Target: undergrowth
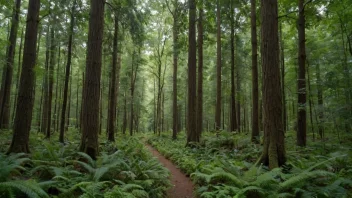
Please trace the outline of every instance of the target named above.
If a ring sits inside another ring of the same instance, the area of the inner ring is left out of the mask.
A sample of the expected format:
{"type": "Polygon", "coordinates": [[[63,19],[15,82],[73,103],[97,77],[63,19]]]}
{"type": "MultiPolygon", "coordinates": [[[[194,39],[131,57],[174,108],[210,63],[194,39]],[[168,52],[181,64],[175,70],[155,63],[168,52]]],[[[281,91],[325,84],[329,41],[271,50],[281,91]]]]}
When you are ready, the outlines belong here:
{"type": "Polygon", "coordinates": [[[155,159],[154,159],[144,147],[140,140],[136,138],[118,136],[116,144],[104,141],[105,137],[101,137],[100,150],[100,155],[96,161],[84,153],[78,152],[79,140],[80,135],[76,130],[71,130],[67,133],[69,136],[66,145],[59,144],[55,133],[51,140],[44,140],[44,135],[32,133],[30,143],[32,153],[28,155],[22,154],[9,155],[9,156],[3,154],[9,146],[11,135],[11,131],[1,131],[0,145],[0,197],[28,197],[32,198],[45,197],[73,198],[77,197],[106,198],[160,198],[165,197],[165,193],[170,185],[168,180],[169,172],[155,159]]]}
{"type": "Polygon", "coordinates": [[[283,167],[270,170],[266,167],[261,165],[260,167],[253,166],[261,153],[261,146],[252,144],[247,135],[222,132],[219,134],[214,134],[208,133],[202,134],[202,141],[190,147],[185,147],[186,144],[184,134],[180,133],[177,140],[171,140],[170,136],[165,136],[157,137],[153,135],[148,136],[148,143],[155,147],[160,152],[180,167],[183,172],[189,175],[193,181],[197,186],[197,195],[202,198],[248,197],[252,198],[281,197],[334,197],[339,198],[348,197],[352,197],[352,157],[351,147],[341,145],[336,146],[337,141],[331,139],[329,142],[321,141],[313,142],[305,148],[299,148],[294,145],[295,141],[292,133],[286,133],[286,146],[288,162],[283,167]]]}

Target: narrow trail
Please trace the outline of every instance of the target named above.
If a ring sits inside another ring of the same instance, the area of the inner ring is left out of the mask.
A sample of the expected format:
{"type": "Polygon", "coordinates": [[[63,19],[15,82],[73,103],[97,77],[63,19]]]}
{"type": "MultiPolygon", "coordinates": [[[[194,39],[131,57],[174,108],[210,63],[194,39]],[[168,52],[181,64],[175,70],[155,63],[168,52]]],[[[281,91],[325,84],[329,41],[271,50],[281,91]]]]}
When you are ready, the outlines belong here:
{"type": "Polygon", "coordinates": [[[168,197],[166,198],[191,198],[196,197],[193,195],[194,187],[194,186],[190,179],[177,168],[171,161],[167,159],[163,156],[155,149],[151,146],[147,144],[146,145],[146,146],[151,153],[152,153],[154,157],[158,158],[158,159],[163,165],[165,167],[169,170],[171,174],[171,178],[170,178],[172,186],[167,192],[168,197]]]}

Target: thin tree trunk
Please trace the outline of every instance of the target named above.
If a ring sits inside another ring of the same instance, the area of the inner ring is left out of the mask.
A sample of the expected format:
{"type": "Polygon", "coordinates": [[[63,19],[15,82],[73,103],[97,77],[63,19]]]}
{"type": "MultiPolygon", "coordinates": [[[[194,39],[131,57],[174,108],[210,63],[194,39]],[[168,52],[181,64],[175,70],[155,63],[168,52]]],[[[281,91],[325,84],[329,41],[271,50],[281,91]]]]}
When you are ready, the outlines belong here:
{"type": "Polygon", "coordinates": [[[196,57],[196,29],[195,25],[196,21],[196,5],[195,0],[189,0],[189,39],[188,62],[188,114],[187,118],[188,122],[187,139],[187,145],[192,142],[199,142],[199,137],[197,133],[197,120],[196,107],[197,103],[196,96],[196,69],[197,64],[196,57]]]}
{"type": "MultiPolygon", "coordinates": [[[[67,104],[68,95],[68,91],[70,72],[71,68],[72,52],[73,34],[74,24],[75,16],[74,18],[76,3],[77,3],[76,0],[73,3],[71,10],[70,28],[68,46],[68,50],[66,67],[65,80],[64,86],[63,99],[61,111],[60,127],[60,131],[59,142],[64,143],[65,124],[66,118],[65,120],[67,104]]],[[[87,68],[89,63],[87,56],[87,68]]]]}
{"type": "Polygon", "coordinates": [[[123,124],[123,130],[122,130],[124,135],[126,134],[127,122],[127,99],[126,90],[124,93],[124,109],[123,124]]]}
{"type": "MultiPolygon", "coordinates": [[[[53,86],[54,82],[53,81],[54,70],[56,62],[55,61],[56,49],[55,36],[55,32],[54,28],[52,28],[50,33],[51,38],[50,57],[50,61],[48,69],[48,102],[47,106],[48,110],[47,121],[47,127],[45,133],[46,131],[46,138],[50,139],[51,131],[51,120],[52,116],[51,114],[52,108],[52,104],[53,86]]],[[[55,22],[55,18],[54,17],[53,22],[55,22]]]]}
{"type": "Polygon", "coordinates": [[[221,84],[221,31],[220,4],[220,0],[217,0],[217,10],[216,14],[217,18],[217,67],[217,88],[216,86],[217,91],[216,101],[215,120],[215,130],[217,131],[221,129],[221,84]]]}
{"type": "MultiPolygon", "coordinates": [[[[172,139],[176,140],[175,139],[177,138],[178,126],[178,115],[177,96],[177,77],[178,57],[178,19],[176,15],[176,7],[175,10],[173,14],[173,58],[173,128],[172,139]]],[[[175,5],[179,4],[178,3],[178,2],[179,1],[175,0],[175,5]]]]}
{"type": "Polygon", "coordinates": [[[54,129],[54,133],[57,129],[57,125],[58,119],[57,121],[58,115],[57,117],[58,112],[59,112],[57,108],[58,108],[59,104],[58,106],[58,98],[59,98],[58,96],[59,92],[58,94],[59,86],[59,75],[60,61],[61,51],[61,47],[59,44],[58,53],[57,65],[56,78],[55,95],[55,101],[54,112],[53,116],[54,115],[53,123],[54,129]]]}
{"type": "Polygon", "coordinates": [[[282,101],[283,107],[283,121],[284,129],[286,132],[287,128],[287,119],[286,102],[285,85],[285,64],[284,47],[284,41],[282,33],[282,24],[280,24],[280,45],[281,43],[280,47],[281,67],[281,75],[282,89],[281,87],[282,92],[283,102],[282,101]]]}
{"type": "Polygon", "coordinates": [[[42,90],[43,88],[42,94],[45,96],[41,99],[43,99],[43,103],[41,115],[41,121],[40,132],[44,133],[45,135],[46,131],[48,122],[48,115],[49,111],[48,107],[49,103],[49,71],[50,51],[51,42],[50,33],[50,29],[49,24],[47,29],[46,36],[46,44],[45,63],[45,73],[43,77],[43,85],[42,90]]]}
{"type": "Polygon", "coordinates": [[[21,4],[21,0],[16,0],[15,7],[14,5],[12,16],[12,21],[9,39],[9,44],[7,48],[6,60],[4,70],[5,77],[1,86],[1,92],[0,98],[1,96],[0,102],[1,100],[0,107],[0,129],[9,129],[10,127],[10,107],[11,103],[10,98],[12,82],[13,74],[13,67],[15,55],[16,41],[19,22],[19,15],[21,4]]]}
{"type": "Polygon", "coordinates": [[[235,99],[236,97],[235,78],[235,33],[234,17],[233,2],[232,0],[230,5],[231,7],[231,37],[230,35],[231,39],[231,89],[230,104],[231,108],[230,117],[230,130],[231,132],[239,130],[238,129],[237,123],[236,108],[236,103],[235,99]]]}
{"type": "Polygon", "coordinates": [[[321,139],[323,139],[324,135],[324,111],[323,94],[323,90],[321,77],[320,66],[318,63],[316,66],[316,77],[317,83],[318,107],[318,132],[321,139]]]}
{"type": "Polygon", "coordinates": [[[198,138],[199,140],[203,129],[203,11],[203,0],[200,3],[199,13],[198,26],[198,82],[197,87],[198,85],[197,94],[197,132],[198,138]]]}
{"type": "Polygon", "coordinates": [[[257,40],[256,19],[256,0],[251,0],[251,30],[252,52],[252,130],[251,139],[253,143],[258,143],[259,141],[259,100],[258,81],[258,69],[257,62],[258,64],[257,56],[258,58],[257,49],[257,40]]]}
{"type": "Polygon", "coordinates": [[[23,59],[22,64],[22,70],[19,89],[18,94],[18,100],[16,110],[15,120],[14,125],[12,142],[9,149],[7,153],[29,153],[29,133],[31,126],[32,116],[34,101],[34,95],[35,77],[34,68],[36,61],[36,50],[39,16],[40,0],[29,0],[28,11],[26,22],[26,29],[25,38],[23,59]]]}
{"type": "Polygon", "coordinates": [[[307,64],[306,70],[307,74],[308,86],[309,95],[308,93],[309,105],[309,111],[311,128],[313,135],[313,142],[315,139],[315,133],[313,119],[313,114],[312,107],[313,109],[312,99],[312,95],[310,79],[309,67],[310,67],[308,63],[307,64]]]}
{"type": "Polygon", "coordinates": [[[306,73],[305,64],[306,60],[305,43],[305,17],[304,0],[299,0],[299,10],[298,29],[299,45],[298,60],[299,64],[298,71],[298,79],[297,83],[298,93],[298,104],[297,125],[297,146],[306,146],[306,81],[305,77],[306,73]]]}
{"type": "Polygon", "coordinates": [[[113,48],[112,61],[111,76],[110,83],[109,98],[108,119],[108,124],[107,122],[108,128],[108,132],[107,130],[108,136],[108,140],[113,142],[114,140],[115,142],[115,134],[116,104],[117,98],[116,87],[117,81],[116,83],[117,77],[117,64],[118,42],[118,18],[116,13],[115,12],[114,31],[113,48]]]}
{"type": "Polygon", "coordinates": [[[16,111],[16,107],[18,95],[17,92],[18,94],[18,89],[20,80],[21,68],[21,63],[22,53],[23,43],[24,33],[24,29],[22,28],[21,38],[19,50],[18,59],[18,65],[16,78],[15,95],[16,93],[15,98],[13,109],[12,118],[12,122],[14,122],[15,113],[16,111]]]}

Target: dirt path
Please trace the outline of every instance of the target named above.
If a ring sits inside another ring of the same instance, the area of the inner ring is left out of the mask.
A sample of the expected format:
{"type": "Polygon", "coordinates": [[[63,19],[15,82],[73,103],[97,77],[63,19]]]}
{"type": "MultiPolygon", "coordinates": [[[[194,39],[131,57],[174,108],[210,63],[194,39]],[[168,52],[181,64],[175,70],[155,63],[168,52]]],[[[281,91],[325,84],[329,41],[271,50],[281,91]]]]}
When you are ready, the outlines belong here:
{"type": "Polygon", "coordinates": [[[196,197],[193,195],[194,187],[194,186],[190,179],[183,174],[174,164],[163,156],[155,149],[149,145],[145,145],[153,155],[155,157],[170,171],[171,175],[171,183],[173,187],[169,189],[167,193],[168,197],[169,198],[191,198],[196,197]]]}

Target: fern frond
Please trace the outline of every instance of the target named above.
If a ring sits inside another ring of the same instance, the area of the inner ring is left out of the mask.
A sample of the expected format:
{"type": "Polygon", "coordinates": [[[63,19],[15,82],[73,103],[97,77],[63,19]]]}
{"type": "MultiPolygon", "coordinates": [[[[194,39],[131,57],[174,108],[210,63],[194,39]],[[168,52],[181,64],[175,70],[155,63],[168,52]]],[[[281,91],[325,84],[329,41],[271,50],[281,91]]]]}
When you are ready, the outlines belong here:
{"type": "Polygon", "coordinates": [[[216,172],[211,175],[210,182],[214,182],[216,183],[220,181],[221,182],[225,181],[231,184],[233,184],[237,187],[243,188],[242,187],[248,184],[247,183],[247,182],[243,180],[241,180],[235,176],[227,172],[216,172]]]}
{"type": "Polygon", "coordinates": [[[76,153],[82,157],[87,160],[87,161],[90,166],[95,168],[96,167],[96,163],[95,160],[94,160],[87,154],[83,152],[78,152],[76,153]]]}
{"type": "Polygon", "coordinates": [[[127,184],[125,185],[124,185],[121,187],[123,191],[127,192],[131,192],[131,191],[136,189],[143,190],[145,189],[141,186],[136,184],[127,184]]]}
{"type": "Polygon", "coordinates": [[[280,192],[282,192],[288,189],[294,188],[297,184],[301,184],[304,183],[309,180],[318,178],[319,177],[331,177],[335,176],[335,174],[325,171],[319,170],[315,170],[317,171],[307,172],[305,171],[297,175],[290,178],[279,185],[280,187],[280,192]]]}
{"type": "Polygon", "coordinates": [[[16,181],[0,182],[0,188],[1,190],[6,189],[15,189],[25,194],[30,198],[44,198],[49,197],[47,193],[43,190],[40,187],[37,183],[31,180],[23,181],[20,180],[16,181]]]}

